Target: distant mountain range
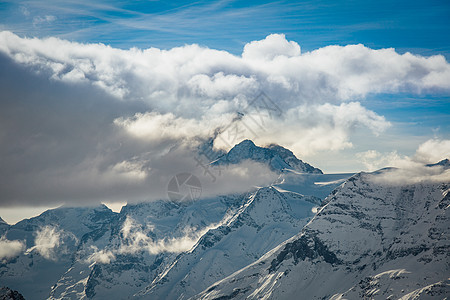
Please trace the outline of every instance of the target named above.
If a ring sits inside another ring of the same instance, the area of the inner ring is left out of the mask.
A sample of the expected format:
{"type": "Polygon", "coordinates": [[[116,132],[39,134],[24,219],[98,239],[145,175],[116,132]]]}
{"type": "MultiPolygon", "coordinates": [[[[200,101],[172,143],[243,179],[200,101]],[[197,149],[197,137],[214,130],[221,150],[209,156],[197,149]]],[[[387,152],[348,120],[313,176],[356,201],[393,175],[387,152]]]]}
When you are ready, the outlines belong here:
{"type": "MultiPolygon", "coordinates": [[[[63,207],[47,211],[39,216],[9,226],[0,219],[0,235],[6,249],[17,250],[15,255],[0,257],[0,284],[20,292],[27,299],[322,299],[442,299],[449,296],[449,231],[450,182],[391,183],[374,180],[380,173],[389,176],[394,169],[386,169],[374,173],[338,174],[328,175],[296,158],[292,152],[280,146],[259,147],[246,139],[212,164],[237,164],[248,159],[263,163],[281,175],[281,182],[274,185],[251,190],[246,194],[225,195],[183,204],[163,200],[146,203],[125,205],[118,214],[103,205],[95,207],[63,207]]],[[[449,168],[447,160],[429,167],[449,168]]]]}

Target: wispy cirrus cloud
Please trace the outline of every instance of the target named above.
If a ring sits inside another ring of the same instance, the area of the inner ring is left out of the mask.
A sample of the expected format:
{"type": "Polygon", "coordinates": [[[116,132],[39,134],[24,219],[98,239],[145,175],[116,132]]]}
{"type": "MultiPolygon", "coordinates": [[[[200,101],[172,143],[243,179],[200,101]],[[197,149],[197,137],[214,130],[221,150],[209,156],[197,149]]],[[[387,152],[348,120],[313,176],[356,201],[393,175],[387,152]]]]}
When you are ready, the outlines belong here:
{"type": "Polygon", "coordinates": [[[259,39],[272,32],[284,32],[290,37],[303,43],[305,49],[316,49],[327,45],[356,43],[360,42],[376,48],[391,46],[401,50],[401,52],[410,51],[427,55],[441,53],[448,56],[449,50],[448,42],[441,40],[449,28],[448,15],[450,7],[440,0],[427,3],[420,1],[409,1],[407,5],[384,0],[344,3],[328,0],[316,2],[294,1],[260,1],[256,4],[251,1],[231,1],[225,0],[188,2],[181,0],[167,2],[157,1],[49,1],[7,0],[0,14],[0,29],[7,30],[26,36],[55,36],[84,42],[97,41],[123,48],[154,46],[167,49],[185,43],[195,43],[239,53],[243,44],[248,40],[259,39]],[[32,26],[34,17],[42,18],[48,15],[56,16],[59,21],[32,26]],[[404,34],[409,30],[414,30],[414,34],[404,34]]]}
{"type": "Polygon", "coordinates": [[[33,24],[34,26],[38,26],[39,24],[46,23],[51,23],[58,19],[55,16],[51,15],[46,15],[44,16],[37,16],[33,18],[33,24]]]}

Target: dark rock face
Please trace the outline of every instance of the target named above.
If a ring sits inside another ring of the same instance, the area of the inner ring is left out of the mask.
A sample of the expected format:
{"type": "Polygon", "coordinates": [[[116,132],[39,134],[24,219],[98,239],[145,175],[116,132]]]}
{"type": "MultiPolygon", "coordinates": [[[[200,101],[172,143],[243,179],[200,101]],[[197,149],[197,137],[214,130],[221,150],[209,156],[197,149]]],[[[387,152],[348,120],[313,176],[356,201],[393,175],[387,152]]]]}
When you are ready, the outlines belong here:
{"type": "Polygon", "coordinates": [[[1,289],[0,287],[0,300],[25,300],[24,297],[17,291],[9,289],[11,288],[6,287],[2,287],[1,289]]]}
{"type": "Polygon", "coordinates": [[[425,166],[430,167],[440,166],[445,168],[446,169],[450,168],[450,161],[449,159],[445,159],[440,161],[439,162],[434,164],[429,164],[425,166]]]}
{"type": "Polygon", "coordinates": [[[269,269],[269,273],[272,273],[277,270],[279,265],[286,259],[293,258],[295,266],[299,261],[303,261],[308,258],[312,260],[320,257],[326,262],[332,264],[337,264],[341,263],[334,253],[328,250],[326,245],[316,237],[313,236],[309,237],[306,235],[302,235],[299,239],[292,241],[294,242],[287,243],[274,260],[272,260],[271,265],[269,269]]]}

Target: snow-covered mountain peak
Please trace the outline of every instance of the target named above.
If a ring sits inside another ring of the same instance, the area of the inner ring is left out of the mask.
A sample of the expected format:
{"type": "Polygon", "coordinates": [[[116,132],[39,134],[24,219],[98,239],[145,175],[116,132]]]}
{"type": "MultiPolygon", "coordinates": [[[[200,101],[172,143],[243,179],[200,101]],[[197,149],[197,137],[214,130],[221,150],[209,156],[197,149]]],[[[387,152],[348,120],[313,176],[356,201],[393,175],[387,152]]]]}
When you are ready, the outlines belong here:
{"type": "Polygon", "coordinates": [[[254,142],[248,139],[247,139],[242,141],[239,144],[235,145],[234,149],[250,149],[258,147],[254,144],[254,142]]]}
{"type": "Polygon", "coordinates": [[[264,222],[270,218],[273,218],[280,214],[289,214],[291,210],[286,197],[279,191],[272,187],[265,187],[257,190],[256,192],[252,197],[252,204],[248,206],[247,213],[255,220],[259,222],[264,222]]]}
{"type": "Polygon", "coordinates": [[[321,170],[310,165],[300,160],[289,150],[281,146],[272,144],[266,148],[257,146],[250,140],[244,140],[232,148],[229,152],[218,159],[213,164],[227,165],[228,164],[237,164],[246,160],[250,160],[262,163],[268,165],[271,170],[280,173],[289,170],[291,170],[302,173],[307,173],[322,174],[321,170]]]}
{"type": "Polygon", "coordinates": [[[448,159],[444,159],[440,161],[437,163],[433,164],[429,164],[426,166],[430,167],[439,166],[444,167],[444,169],[446,169],[450,168],[450,160],[448,159]]]}

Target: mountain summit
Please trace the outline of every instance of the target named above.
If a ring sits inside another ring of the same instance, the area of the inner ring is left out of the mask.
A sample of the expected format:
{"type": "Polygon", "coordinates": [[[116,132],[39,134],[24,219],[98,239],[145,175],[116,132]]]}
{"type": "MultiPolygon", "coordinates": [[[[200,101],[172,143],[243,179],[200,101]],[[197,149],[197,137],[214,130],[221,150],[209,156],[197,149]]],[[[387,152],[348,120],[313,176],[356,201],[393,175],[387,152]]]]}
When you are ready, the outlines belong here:
{"type": "Polygon", "coordinates": [[[445,169],[446,169],[450,168],[450,160],[448,159],[444,159],[442,160],[437,163],[432,164],[428,164],[425,166],[430,167],[440,166],[443,167],[445,169]]]}
{"type": "Polygon", "coordinates": [[[293,152],[281,146],[273,144],[266,147],[261,147],[257,146],[250,140],[245,140],[234,146],[227,154],[222,156],[211,164],[216,165],[238,164],[246,160],[250,160],[266,164],[270,167],[270,169],[278,173],[282,173],[290,170],[302,173],[324,174],[321,170],[310,165],[297,158],[293,153],[293,152]]]}

